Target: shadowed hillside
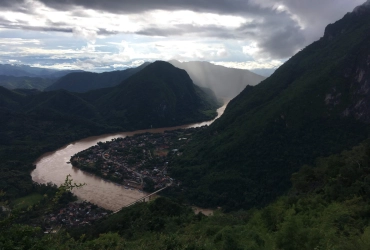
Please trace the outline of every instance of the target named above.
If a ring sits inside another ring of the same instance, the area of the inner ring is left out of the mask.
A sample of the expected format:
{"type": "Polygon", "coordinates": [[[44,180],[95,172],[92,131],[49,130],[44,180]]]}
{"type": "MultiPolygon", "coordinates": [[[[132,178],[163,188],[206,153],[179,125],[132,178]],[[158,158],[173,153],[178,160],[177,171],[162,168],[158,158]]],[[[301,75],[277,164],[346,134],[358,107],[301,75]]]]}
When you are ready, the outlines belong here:
{"type": "Polygon", "coordinates": [[[43,92],[24,90],[13,91],[0,87],[0,135],[2,139],[0,143],[0,157],[1,161],[0,176],[4,177],[0,183],[0,189],[6,192],[8,197],[13,197],[30,191],[32,185],[28,171],[32,169],[31,162],[42,154],[72,141],[89,136],[120,131],[134,130],[155,127],[166,127],[201,121],[209,120],[215,117],[218,104],[211,95],[194,85],[185,71],[174,67],[168,63],[159,61],[151,64],[146,68],[117,86],[83,93],[74,93],[63,90],[43,92]],[[16,183],[22,183],[18,187],[16,183]]]}
{"type": "Polygon", "coordinates": [[[52,85],[44,90],[49,91],[64,89],[73,92],[77,92],[81,93],[96,89],[107,88],[115,86],[119,84],[123,81],[145,68],[150,63],[145,63],[140,66],[136,68],[130,68],[125,70],[100,73],[84,72],[78,72],[69,74],[61,78],[52,85]]]}
{"type": "Polygon", "coordinates": [[[230,209],[245,208],[266,204],[285,192],[290,186],[290,176],[303,164],[312,163],[316,157],[329,155],[351,147],[368,137],[370,117],[370,72],[368,55],[370,54],[370,7],[363,5],[334,24],[328,25],[324,37],[308,46],[285,63],[270,77],[255,87],[249,86],[240,94],[230,102],[223,116],[215,122],[205,134],[199,136],[187,150],[172,170],[172,174],[184,181],[188,198],[192,201],[204,206],[223,206],[230,209]]]}

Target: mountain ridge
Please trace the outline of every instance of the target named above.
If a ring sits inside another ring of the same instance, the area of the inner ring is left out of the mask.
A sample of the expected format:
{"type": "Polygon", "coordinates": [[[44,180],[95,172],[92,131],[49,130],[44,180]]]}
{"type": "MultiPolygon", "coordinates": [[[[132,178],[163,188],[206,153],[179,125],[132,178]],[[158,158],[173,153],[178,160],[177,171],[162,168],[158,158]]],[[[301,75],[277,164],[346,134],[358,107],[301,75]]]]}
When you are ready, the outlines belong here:
{"type": "Polygon", "coordinates": [[[48,110],[62,114],[70,115],[87,119],[93,122],[100,122],[108,126],[116,126],[122,129],[127,129],[156,127],[177,125],[210,119],[216,115],[215,111],[206,115],[202,110],[214,110],[218,104],[209,100],[205,102],[200,95],[201,90],[193,84],[186,71],[176,68],[168,63],[157,61],[144,68],[137,73],[130,76],[125,81],[114,87],[95,90],[84,93],[69,92],[65,90],[49,91],[41,93],[25,94],[20,95],[10,91],[2,90],[8,97],[4,105],[15,107],[19,107],[17,111],[29,113],[44,113],[48,110]],[[10,97],[14,97],[16,96],[20,98],[12,100],[10,97]]]}
{"type": "Polygon", "coordinates": [[[115,71],[99,73],[87,72],[79,72],[68,74],[64,76],[59,79],[53,84],[45,89],[45,91],[51,91],[55,90],[64,89],[73,92],[84,93],[96,89],[107,88],[115,86],[119,84],[131,76],[137,73],[146,67],[150,63],[145,63],[137,67],[119,71],[115,71]]]}
{"type": "Polygon", "coordinates": [[[58,78],[64,75],[68,74],[72,72],[79,72],[82,70],[60,70],[44,68],[32,67],[28,65],[16,64],[0,64],[0,75],[12,76],[19,77],[31,77],[52,78],[58,78]]]}
{"type": "Polygon", "coordinates": [[[54,83],[55,79],[46,78],[38,77],[31,77],[27,76],[19,77],[14,76],[0,75],[0,86],[2,86],[8,89],[34,89],[43,90],[49,86],[54,83]]]}
{"type": "Polygon", "coordinates": [[[193,81],[196,85],[207,88],[211,89],[219,99],[227,99],[229,100],[233,98],[238,94],[248,85],[256,85],[266,78],[247,70],[232,68],[228,68],[223,66],[215,65],[211,63],[203,61],[180,62],[175,60],[171,60],[170,63],[179,68],[186,70],[193,81]]]}
{"type": "Polygon", "coordinates": [[[248,86],[234,99],[229,103],[222,117],[215,121],[204,135],[200,135],[183,154],[183,159],[179,159],[171,171],[173,175],[183,181],[189,200],[201,206],[223,206],[227,209],[248,208],[267,204],[290,188],[290,175],[298,170],[301,165],[312,163],[317,157],[329,155],[351,147],[366,139],[369,134],[370,96],[370,70],[368,64],[370,33],[370,16],[351,12],[335,23],[328,26],[324,37],[300,51],[275,71],[273,75],[254,87],[248,86]]]}

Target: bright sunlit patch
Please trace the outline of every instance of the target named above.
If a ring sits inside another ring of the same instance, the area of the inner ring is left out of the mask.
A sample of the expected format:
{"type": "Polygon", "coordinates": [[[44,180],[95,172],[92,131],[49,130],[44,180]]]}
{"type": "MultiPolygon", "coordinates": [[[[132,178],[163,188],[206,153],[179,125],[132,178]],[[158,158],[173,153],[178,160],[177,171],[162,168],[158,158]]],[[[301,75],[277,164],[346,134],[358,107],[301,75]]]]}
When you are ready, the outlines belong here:
{"type": "Polygon", "coordinates": [[[148,12],[148,16],[152,23],[163,26],[163,25],[167,26],[176,25],[185,25],[187,24],[197,26],[217,26],[235,28],[240,27],[247,20],[239,16],[221,15],[209,13],[199,13],[185,10],[181,11],[166,11],[158,10],[154,11],[148,12]]]}
{"type": "Polygon", "coordinates": [[[280,12],[286,11],[287,10],[286,6],[282,5],[283,4],[279,4],[276,6],[276,10],[280,12]]]}
{"type": "Polygon", "coordinates": [[[19,45],[30,44],[39,45],[41,44],[40,40],[35,39],[31,39],[13,38],[1,38],[0,41],[0,45],[19,45]]]}
{"type": "Polygon", "coordinates": [[[257,61],[237,62],[224,62],[220,61],[216,62],[212,62],[213,64],[220,65],[225,67],[234,68],[245,69],[249,70],[258,69],[275,69],[282,65],[285,62],[278,60],[267,60],[263,61],[257,61]]]}
{"type": "Polygon", "coordinates": [[[252,43],[249,45],[243,46],[242,49],[243,53],[248,55],[252,55],[250,56],[254,57],[258,54],[259,50],[259,49],[256,43],[252,43]]]}
{"type": "MultiPolygon", "coordinates": [[[[185,10],[172,11],[154,10],[139,14],[118,14],[74,7],[70,11],[52,9],[35,0],[27,0],[24,4],[24,8],[28,10],[23,12],[5,11],[0,12],[0,14],[9,26],[16,28],[27,27],[41,29],[50,29],[72,31],[75,36],[81,38],[92,41],[96,39],[98,35],[103,36],[122,33],[133,33],[159,26],[161,30],[172,29],[179,29],[181,33],[185,34],[189,31],[180,28],[186,26],[203,28],[210,27],[237,28],[249,21],[245,18],[239,16],[223,15],[208,13],[201,13],[185,10]]],[[[151,34],[155,37],[156,33],[151,34]]]]}
{"type": "MultiPolygon", "coordinates": [[[[199,38],[199,34],[207,34],[208,28],[232,31],[248,23],[253,21],[250,17],[246,17],[197,12],[186,10],[169,11],[161,10],[152,10],[139,14],[118,14],[84,8],[75,6],[68,10],[59,10],[50,8],[36,0],[25,0],[23,12],[0,12],[0,14],[6,21],[5,25],[11,29],[55,30],[56,37],[63,38],[58,41],[46,40],[27,39],[15,38],[0,38],[0,45],[6,48],[0,54],[9,58],[13,55],[16,60],[23,58],[47,58],[47,60],[56,60],[54,64],[47,67],[78,68],[88,70],[118,68],[137,66],[144,61],[165,60],[177,59],[186,61],[193,60],[226,60],[232,53],[222,40],[211,35],[199,38]],[[122,40],[118,41],[113,39],[109,41],[108,37],[118,35],[131,36],[129,40],[122,40]],[[106,47],[102,50],[97,49],[103,40],[106,47]],[[130,35],[147,30],[151,30],[143,35],[130,35]],[[72,47],[62,43],[77,44],[72,47]],[[167,33],[169,30],[175,30],[175,33],[167,33]],[[67,60],[71,62],[59,63],[67,60]]],[[[243,52],[253,48],[244,47],[243,52]]]]}
{"type": "Polygon", "coordinates": [[[9,11],[0,12],[3,19],[15,24],[16,24],[21,21],[25,20],[29,18],[29,15],[28,15],[24,13],[9,11]]]}
{"type": "Polygon", "coordinates": [[[18,60],[8,60],[9,63],[12,64],[20,63],[20,61],[18,60]]]}

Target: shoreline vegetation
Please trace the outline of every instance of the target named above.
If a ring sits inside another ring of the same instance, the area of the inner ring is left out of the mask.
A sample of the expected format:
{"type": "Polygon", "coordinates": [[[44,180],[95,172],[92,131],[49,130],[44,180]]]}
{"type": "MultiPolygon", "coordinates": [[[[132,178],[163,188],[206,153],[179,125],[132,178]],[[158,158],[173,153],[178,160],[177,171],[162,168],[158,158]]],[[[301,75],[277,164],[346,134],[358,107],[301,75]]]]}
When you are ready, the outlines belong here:
{"type": "MultiPolygon", "coordinates": [[[[184,132],[186,127],[186,131],[192,130],[193,131],[198,130],[199,126],[203,126],[203,129],[204,128],[210,124],[216,119],[220,117],[224,111],[228,103],[226,100],[223,105],[219,108],[217,110],[218,116],[213,119],[213,120],[190,124],[179,126],[154,129],[149,129],[153,134],[151,135],[155,135],[162,134],[165,130],[163,129],[168,129],[169,134],[174,129],[180,131],[183,130],[184,132]],[[191,127],[194,126],[196,127],[191,127]]],[[[96,136],[90,136],[83,139],[81,140],[93,140],[97,141],[96,138],[101,137],[111,137],[111,138],[115,137],[121,133],[126,134],[130,134],[134,135],[138,132],[142,132],[146,134],[150,134],[146,132],[149,130],[135,130],[137,131],[130,132],[125,132],[105,134],[100,135],[96,136]]],[[[49,152],[45,153],[39,157],[34,162],[35,166],[41,159],[49,154],[53,154],[55,152],[49,152]]],[[[121,186],[123,189],[123,185],[111,180],[107,178],[103,178],[104,180],[116,185],[121,186]]],[[[68,147],[68,145],[77,143],[80,140],[74,140],[74,141],[59,148],[59,149],[63,149],[67,147],[68,147]]],[[[85,171],[90,175],[93,174],[91,175],[97,176],[93,173],[88,171],[85,170],[87,169],[80,168],[80,170],[85,171]]],[[[136,189],[140,188],[135,186],[135,187],[131,185],[130,187],[126,187],[132,189],[134,188],[136,189]]],[[[85,200],[89,201],[89,199],[84,198],[81,200],[85,200]]],[[[137,199],[141,198],[142,197],[137,197],[137,199]]],[[[73,163],[69,161],[71,165],[73,163]]],[[[107,208],[111,210],[113,209],[107,208]]],[[[186,141],[181,141],[184,142],[186,141]]],[[[103,176],[98,176],[101,177],[103,176]]]]}

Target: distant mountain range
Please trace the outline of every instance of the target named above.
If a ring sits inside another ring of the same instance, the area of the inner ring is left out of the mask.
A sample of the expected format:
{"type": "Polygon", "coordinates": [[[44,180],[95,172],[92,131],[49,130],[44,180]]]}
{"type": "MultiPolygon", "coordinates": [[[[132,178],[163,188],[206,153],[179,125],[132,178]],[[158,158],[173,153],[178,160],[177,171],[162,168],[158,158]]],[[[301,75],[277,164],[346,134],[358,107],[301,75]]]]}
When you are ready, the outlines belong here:
{"type": "MultiPolygon", "coordinates": [[[[219,66],[206,62],[191,62],[181,63],[177,61],[170,61],[170,63],[176,67],[186,70],[190,77],[196,85],[212,90],[218,98],[231,99],[241,92],[247,85],[255,85],[266,78],[246,70],[235,69],[219,66]]],[[[78,92],[83,93],[91,90],[115,86],[119,84],[124,80],[148,66],[151,63],[146,63],[136,68],[132,68],[121,71],[116,71],[100,73],[82,72],[69,74],[61,78],[52,85],[44,89],[47,91],[63,89],[73,92],[78,92]]]]}
{"type": "MultiPolygon", "coordinates": [[[[143,69],[151,63],[145,63],[138,67],[119,71],[99,73],[81,71],[65,70],[60,71],[51,69],[39,68],[22,65],[9,65],[11,64],[0,65],[0,85],[9,89],[13,89],[22,88],[29,89],[33,88],[48,91],[59,90],[63,89],[71,92],[82,93],[93,90],[112,87],[117,85],[143,69]]],[[[181,63],[177,61],[170,61],[170,63],[176,67],[186,70],[193,81],[198,86],[212,90],[219,99],[232,99],[244,89],[247,85],[254,86],[266,78],[256,74],[247,70],[228,68],[212,64],[208,62],[202,62],[198,61],[181,63]]]]}
{"type": "Polygon", "coordinates": [[[0,64],[0,86],[10,89],[20,89],[18,88],[27,89],[34,89],[43,90],[47,87],[51,85],[59,78],[73,72],[84,72],[80,70],[58,70],[42,68],[33,67],[25,65],[0,64]]]}
{"type": "Polygon", "coordinates": [[[85,93],[77,93],[61,90],[43,92],[36,90],[9,90],[0,86],[0,175],[3,179],[0,183],[0,190],[6,191],[6,197],[14,197],[29,192],[32,188],[32,181],[29,173],[33,168],[32,162],[43,153],[54,149],[75,140],[98,134],[158,127],[167,127],[208,120],[215,118],[218,105],[216,98],[195,85],[185,71],[177,68],[166,62],[157,61],[149,65],[139,72],[114,87],[95,90],[85,93]]]}
{"type": "MultiPolygon", "coordinates": [[[[166,62],[157,61],[147,66],[143,64],[143,69],[130,77],[115,87],[100,89],[81,94],[63,90],[38,93],[32,92],[12,92],[8,90],[2,89],[0,108],[7,108],[13,111],[29,114],[46,114],[51,113],[69,116],[74,116],[109,126],[121,127],[121,130],[178,125],[210,119],[216,115],[215,109],[218,104],[210,95],[205,93],[200,87],[195,86],[185,71],[177,68],[166,62]]],[[[131,69],[125,72],[132,74],[131,69]]],[[[72,75],[81,73],[73,73],[72,75]]]]}
{"type": "Polygon", "coordinates": [[[30,77],[51,78],[58,78],[73,72],[84,72],[81,70],[59,70],[43,68],[33,67],[27,65],[5,64],[0,64],[0,75],[12,76],[19,77],[30,77]]]}
{"type": "Polygon", "coordinates": [[[49,91],[63,89],[68,91],[81,93],[96,89],[112,87],[118,85],[131,76],[145,68],[145,67],[151,63],[145,63],[140,66],[135,68],[130,68],[125,70],[100,73],[84,72],[77,72],[66,75],[62,77],[53,84],[45,89],[45,91],[49,91]]]}
{"type": "Polygon", "coordinates": [[[248,85],[252,86],[256,85],[266,78],[247,70],[231,68],[215,65],[211,63],[203,61],[183,62],[172,60],[170,63],[176,67],[186,70],[193,81],[196,85],[207,88],[211,89],[215,94],[219,98],[231,99],[236,96],[248,85]]]}
{"type": "Polygon", "coordinates": [[[31,77],[27,76],[21,77],[19,77],[3,75],[0,75],[0,86],[4,87],[8,89],[36,89],[43,90],[54,83],[56,79],[52,78],[31,77]]]}

